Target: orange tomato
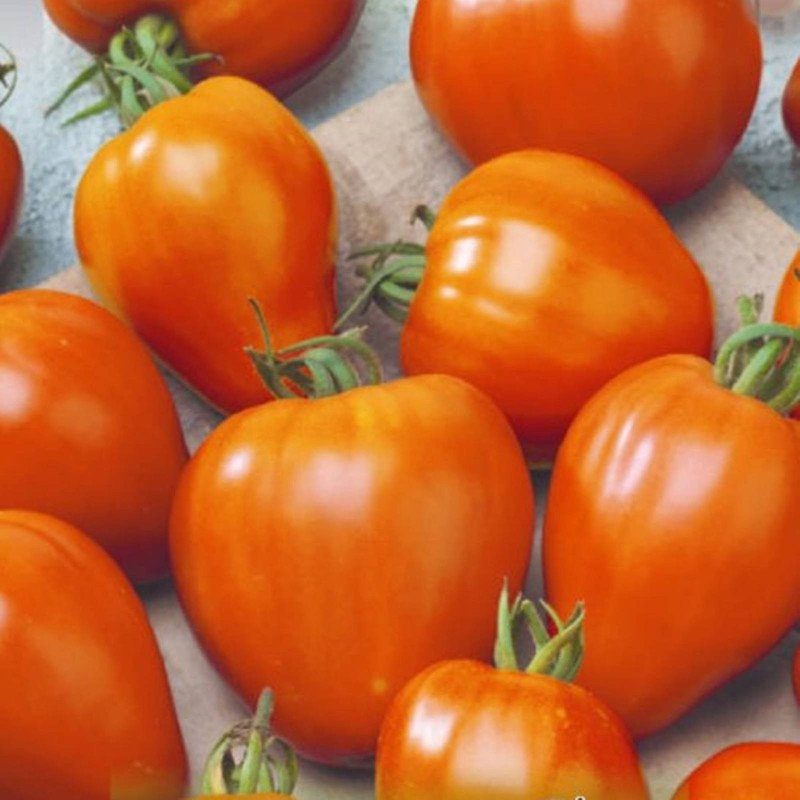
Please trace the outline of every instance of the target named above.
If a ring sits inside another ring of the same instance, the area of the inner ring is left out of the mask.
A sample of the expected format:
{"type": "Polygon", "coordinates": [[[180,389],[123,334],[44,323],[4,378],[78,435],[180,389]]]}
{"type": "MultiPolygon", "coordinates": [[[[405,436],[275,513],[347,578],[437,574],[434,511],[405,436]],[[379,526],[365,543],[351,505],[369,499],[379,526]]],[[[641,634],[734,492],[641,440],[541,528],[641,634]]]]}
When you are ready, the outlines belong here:
{"type": "Polygon", "coordinates": [[[444,376],[424,376],[355,390],[321,400],[287,400],[250,409],[228,419],[209,437],[185,470],[174,504],[171,525],[172,559],[177,588],[187,616],[216,666],[237,691],[254,705],[264,686],[272,687],[278,700],[274,729],[310,758],[347,765],[373,754],[381,720],[393,696],[410,678],[435,661],[453,657],[486,658],[492,653],[496,598],[507,575],[513,592],[519,589],[529,562],[533,519],[533,492],[520,448],[504,416],[484,395],[461,381],[444,376]]]}
{"type": "Polygon", "coordinates": [[[762,657],[800,617],[800,537],[796,534],[800,510],[800,443],[795,424],[755,398],[736,394],[713,380],[710,363],[692,356],[667,356],[635,367],[608,384],[580,412],[561,447],[553,473],[544,531],[544,573],[548,598],[560,614],[581,598],[586,604],[586,656],[578,682],[606,701],[621,716],[636,737],[649,734],[668,726],[706,695],[762,657]]]}
{"type": "Polygon", "coordinates": [[[14,139],[4,128],[0,127],[0,261],[3,258],[15,229],[21,205],[23,180],[23,166],[19,150],[14,139]]]}
{"type": "Polygon", "coordinates": [[[130,324],[159,357],[218,408],[231,412],[263,401],[269,397],[243,347],[261,343],[261,334],[247,298],[257,298],[266,314],[276,348],[329,331],[334,317],[335,202],[330,176],[320,152],[300,124],[277,100],[253,84],[237,78],[215,78],[202,83],[188,95],[152,108],[132,129],[104,146],[94,158],[81,181],[75,201],[75,237],[80,258],[93,287],[106,304],[130,324]]]}
{"type": "Polygon", "coordinates": [[[168,571],[167,527],[172,496],[187,457],[181,429],[170,393],[144,347],[116,318],[92,302],[71,295],[41,290],[26,290],[0,295],[0,504],[0,508],[26,508],[55,515],[79,527],[101,544],[137,582],[163,577],[168,571]]]}
{"type": "Polygon", "coordinates": [[[799,59],[786,85],[782,103],[782,109],[785,126],[787,131],[796,145],[800,148],[800,61],[799,59]]]}
{"type": "Polygon", "coordinates": [[[700,269],[652,204],[639,192],[604,168],[576,157],[541,151],[527,151],[495,159],[472,172],[451,191],[440,211],[427,242],[424,275],[410,307],[401,342],[401,363],[408,374],[439,372],[456,375],[488,393],[508,416],[532,461],[551,460],[575,413],[609,379],[632,365],[658,355],[680,352],[708,355],[712,342],[713,312],[709,288],[700,269]]]}
{"type": "MultiPolygon", "coordinates": [[[[800,325],[800,249],[787,269],[778,291],[773,317],[775,321],[795,327],[800,325]]],[[[794,417],[800,419],[800,406],[792,412],[794,417]]]]}
{"type": "Polygon", "coordinates": [[[20,511],[0,511],[0,750],[0,795],[5,800],[103,800],[140,797],[150,800],[174,800],[182,795],[187,771],[184,750],[161,656],[142,604],[118,568],[101,549],[74,528],[50,516],[20,511]]]}
{"type": "Polygon", "coordinates": [[[233,4],[210,0],[60,0],[44,0],[45,7],[52,20],[66,35],[91,52],[100,53],[107,47],[112,36],[144,15],[157,11],[173,17],[179,24],[183,40],[190,54],[213,53],[220,58],[199,67],[199,75],[232,74],[252,80],[279,94],[288,93],[312,77],[345,46],[356,25],[366,0],[238,0],[233,4]]]}
{"type": "Polygon", "coordinates": [[[501,154],[534,146],[582,155],[612,168],[661,203],[675,202],[697,191],[716,174],[744,132],[754,107],[762,69],[762,49],[753,4],[747,0],[616,0],[607,3],[596,0],[495,0],[489,4],[466,0],[419,0],[410,43],[413,73],[422,102],[450,140],[471,162],[481,162],[501,154]]]}
{"type": "Polygon", "coordinates": [[[690,775],[674,796],[672,800],[789,800],[800,794],[800,744],[758,742],[741,744],[727,748],[705,762],[690,775]]]}

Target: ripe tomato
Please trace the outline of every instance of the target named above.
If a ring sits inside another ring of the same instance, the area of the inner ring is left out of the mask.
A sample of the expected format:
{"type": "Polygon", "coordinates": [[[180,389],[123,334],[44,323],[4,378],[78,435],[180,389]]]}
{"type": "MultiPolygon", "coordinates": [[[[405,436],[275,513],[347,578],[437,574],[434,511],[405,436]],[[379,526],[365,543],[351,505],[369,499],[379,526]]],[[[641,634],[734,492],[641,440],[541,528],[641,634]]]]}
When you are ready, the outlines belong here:
{"type": "Polygon", "coordinates": [[[401,343],[401,363],[408,374],[440,372],[459,376],[486,392],[506,412],[532,461],[551,459],[569,424],[582,405],[611,378],[632,365],[658,355],[680,352],[708,355],[712,342],[713,312],[709,289],[702,272],[647,198],[607,170],[583,159],[541,151],[527,151],[499,158],[475,170],[453,189],[442,207],[427,243],[424,276],[411,304],[401,343]]]}
{"type": "Polygon", "coordinates": [[[488,4],[465,0],[419,0],[410,43],[413,73],[422,102],[449,138],[470,161],[477,162],[527,147],[539,147],[582,155],[610,167],[662,203],[677,201],[694,193],[716,174],[744,132],[755,105],[762,67],[762,50],[753,5],[749,0],[639,0],[548,0],[497,0],[488,4]]]}
{"type": "Polygon", "coordinates": [[[373,753],[380,723],[392,697],[409,679],[431,663],[449,657],[486,657],[491,653],[496,598],[505,576],[516,592],[528,567],[532,533],[533,495],[524,459],[506,419],[484,395],[461,381],[444,376],[426,376],[358,389],[323,400],[288,400],[253,408],[228,419],[204,444],[187,467],[175,498],[171,527],[173,567],[180,598],[197,635],[226,679],[252,704],[266,685],[279,697],[274,729],[309,757],[330,763],[349,763],[373,753]]]}
{"type": "MultiPolygon", "coordinates": [[[[66,35],[91,52],[99,53],[106,49],[113,34],[155,9],[178,21],[184,45],[191,54],[212,53],[220,57],[199,67],[200,75],[230,74],[253,80],[280,94],[288,93],[312,77],[339,53],[352,35],[366,0],[238,0],[234,4],[208,0],[51,0],[44,0],[44,5],[52,20],[66,35]]],[[[248,125],[240,120],[237,125],[248,125]]]]}
{"type": "Polygon", "coordinates": [[[799,59],[789,79],[783,96],[782,107],[784,123],[787,131],[796,145],[800,148],[800,61],[799,59]]]}
{"type": "Polygon", "coordinates": [[[75,296],[40,290],[26,290],[0,295],[0,481],[0,508],[27,508],[56,515],[84,530],[106,549],[135,581],[144,581],[162,577],[168,572],[167,528],[171,499],[187,456],[177,415],[168,389],[144,347],[120,322],[99,306],[75,296]]]}
{"type": "Polygon", "coordinates": [[[782,800],[797,797],[800,790],[800,744],[758,742],[735,745],[724,750],[705,762],[690,775],[674,796],[672,800],[782,800]]]}
{"type": "MultiPolygon", "coordinates": [[[[520,672],[515,658],[500,670],[474,661],[449,661],[431,667],[409,683],[392,704],[381,729],[376,769],[376,800],[542,800],[557,797],[578,797],[596,800],[648,800],[649,796],[632,740],[617,716],[604,704],[584,689],[536,671],[536,658],[525,672],[520,672]]],[[[506,629],[509,640],[516,625],[510,623],[506,629]]],[[[579,668],[579,658],[569,671],[579,668]]]]}
{"type": "Polygon", "coordinates": [[[174,800],[182,794],[186,776],[185,755],[163,663],[144,608],[121,572],[100,548],[74,528],[54,518],[29,512],[0,511],[0,643],[0,795],[5,800],[101,800],[146,797],[150,800],[174,800]]]}
{"type": "Polygon", "coordinates": [[[800,512],[800,441],[794,424],[754,397],[736,394],[714,380],[710,363],[692,356],[668,356],[635,367],[608,384],[581,410],[561,447],[553,473],[544,533],[544,571],[548,599],[561,614],[579,599],[586,601],[586,657],[578,682],[598,695],[620,714],[635,736],[650,734],[671,723],[710,692],[763,657],[800,616],[800,538],[796,535],[800,512]],[[744,606],[740,600],[745,587],[753,587],[744,606]]]}
{"type": "Polygon", "coordinates": [[[261,343],[259,327],[247,300],[253,296],[265,310],[277,348],[329,331],[335,314],[334,286],[335,204],[330,176],[320,152],[296,119],[268,93],[239,78],[217,78],[204,82],[188,95],[152,108],[132,130],[105,145],[91,162],[78,189],[75,205],[75,235],[80,258],[98,295],[137,331],[157,355],[218,408],[231,412],[263,401],[269,396],[242,348],[261,343]]]}
{"type": "Polygon", "coordinates": [[[0,261],[3,257],[15,230],[21,205],[23,180],[23,166],[19,150],[14,139],[4,128],[0,127],[0,261]]]}
{"type": "MultiPolygon", "coordinates": [[[[800,325],[800,252],[799,250],[794,259],[787,269],[782,282],[779,288],[774,311],[774,321],[795,327],[800,325]]],[[[793,416],[800,419],[800,406],[793,411],[793,416]]]]}

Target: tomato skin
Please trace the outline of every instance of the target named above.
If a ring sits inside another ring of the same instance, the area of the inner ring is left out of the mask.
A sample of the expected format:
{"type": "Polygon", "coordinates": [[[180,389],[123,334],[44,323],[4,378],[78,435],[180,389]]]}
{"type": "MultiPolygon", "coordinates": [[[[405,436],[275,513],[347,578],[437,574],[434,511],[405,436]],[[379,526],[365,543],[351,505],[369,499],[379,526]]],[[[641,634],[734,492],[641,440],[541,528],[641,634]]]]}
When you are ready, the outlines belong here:
{"type": "Polygon", "coordinates": [[[23,183],[23,165],[19,150],[14,139],[8,131],[0,126],[0,262],[4,256],[17,224],[22,201],[23,183]]]}
{"type": "Polygon", "coordinates": [[[649,800],[635,748],[622,723],[608,707],[582,688],[543,676],[500,671],[474,661],[452,661],[431,667],[411,682],[393,702],[381,730],[376,768],[376,800],[474,800],[490,797],[494,800],[542,800],[546,798],[586,796],[596,800],[649,800]]]}
{"type": "Polygon", "coordinates": [[[658,212],[644,196],[604,168],[575,157],[541,151],[526,151],[490,161],[459,182],[444,202],[427,243],[425,272],[402,335],[401,358],[405,373],[443,372],[461,377],[490,395],[508,416],[532,461],[551,459],[577,410],[607,381],[633,364],[673,351],[708,355],[714,334],[712,301],[706,278],[658,212]]]}
{"type": "Polygon", "coordinates": [[[782,103],[782,109],[785,126],[787,131],[796,145],[800,148],[800,60],[798,60],[791,74],[784,92],[782,103]]]}
{"type": "Polygon", "coordinates": [[[71,39],[89,51],[99,53],[107,48],[110,40],[122,27],[155,10],[173,16],[178,22],[189,53],[214,53],[221,59],[198,67],[198,74],[203,77],[222,74],[236,75],[258,83],[279,95],[284,95],[297,88],[315,75],[345,47],[356,26],[365,5],[365,0],[297,0],[238,0],[235,7],[213,0],[44,0],[45,7],[53,22],[71,39]]]}
{"type": "Polygon", "coordinates": [[[757,742],[737,745],[727,748],[705,762],[690,775],[674,796],[672,800],[778,800],[797,796],[800,789],[800,744],[757,742]]]}
{"type": "Polygon", "coordinates": [[[106,144],[92,160],[78,188],[75,206],[75,237],[80,258],[93,287],[107,305],[130,324],[160,358],[219,409],[232,412],[264,401],[269,395],[244,352],[245,345],[259,346],[263,340],[248,298],[258,299],[269,321],[276,348],[330,331],[334,316],[335,201],[330,176],[319,150],[297,120],[268,93],[239,78],[215,78],[201,84],[188,95],[154,107],[127,133],[106,144]]]}
{"type": "Polygon", "coordinates": [[[168,571],[168,521],[173,491],[188,457],[171,394],[144,347],[114,316],[93,303],[75,296],[42,290],[23,290],[0,295],[0,462],[0,508],[27,508],[55,515],[81,528],[112,554],[134,581],[145,581],[163,577],[168,571]]]}
{"type": "Polygon", "coordinates": [[[188,766],[160,652],[142,604],[118,568],[104,552],[74,527],[46,515],[20,511],[0,511],[0,595],[4,599],[0,626],[0,763],[0,795],[6,800],[40,800],[56,796],[61,800],[109,800],[109,796],[172,800],[182,795],[188,766]]]}
{"type": "Polygon", "coordinates": [[[755,104],[763,61],[758,26],[748,0],[662,0],[655,9],[651,0],[619,0],[610,4],[584,0],[499,0],[488,5],[468,0],[419,0],[412,30],[411,61],[418,92],[426,108],[458,150],[475,164],[502,154],[534,146],[572,153],[600,162],[640,187],[658,203],[675,202],[696,192],[718,172],[745,130],[755,104]]]}
{"type": "Polygon", "coordinates": [[[578,682],[605,700],[622,717],[635,737],[654,733],[674,721],[707,694],[754,663],[776,643],[800,615],[800,539],[796,536],[800,501],[800,442],[793,424],[759,401],[736,395],[713,382],[710,364],[691,355],[654,359],[619,376],[589,402],[575,420],[558,455],[553,474],[544,534],[544,571],[547,595],[559,613],[572,606],[578,597],[586,602],[586,655],[578,682]],[[755,587],[743,608],[740,599],[745,587],[755,587]]]}
{"type": "Polygon", "coordinates": [[[224,677],[253,706],[265,685],[279,697],[272,728],[308,757],[330,763],[351,763],[373,753],[381,720],[392,697],[410,678],[435,661],[451,657],[489,658],[493,648],[496,600],[506,576],[512,591],[519,591],[529,562],[533,524],[533,492],[520,448],[503,415],[484,395],[461,381],[444,376],[425,376],[350,391],[338,397],[312,401],[288,400],[248,410],[228,419],[202,446],[185,471],[172,509],[171,540],[174,573],[180,598],[198,636],[224,677]]]}

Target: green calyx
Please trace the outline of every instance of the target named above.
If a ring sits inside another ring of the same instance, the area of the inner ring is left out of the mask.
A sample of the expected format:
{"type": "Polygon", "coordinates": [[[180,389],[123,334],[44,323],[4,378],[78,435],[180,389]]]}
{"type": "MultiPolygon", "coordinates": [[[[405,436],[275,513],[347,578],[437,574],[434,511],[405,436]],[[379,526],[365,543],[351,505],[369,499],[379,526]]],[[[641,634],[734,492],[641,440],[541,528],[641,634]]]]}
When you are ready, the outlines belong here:
{"type": "Polygon", "coordinates": [[[270,719],[273,708],[273,697],[270,690],[266,690],[262,694],[254,717],[235,726],[220,738],[208,758],[201,783],[201,795],[244,795],[268,792],[291,795],[297,782],[298,774],[298,761],[293,749],[285,742],[272,734],[270,727],[270,719]]]}
{"type": "Polygon", "coordinates": [[[566,621],[562,621],[556,612],[543,600],[540,604],[546,615],[544,619],[532,601],[520,595],[511,604],[507,580],[502,591],[498,610],[497,637],[494,654],[495,666],[499,669],[547,676],[566,682],[571,682],[579,672],[582,663],[584,650],[584,636],[583,627],[585,612],[583,603],[579,603],[566,621]],[[535,652],[527,666],[521,667],[517,653],[516,634],[524,626],[535,648],[535,652]],[[555,629],[553,636],[547,631],[547,620],[555,629]]]}
{"type": "Polygon", "coordinates": [[[0,44],[0,108],[6,103],[13,93],[16,86],[17,78],[17,68],[15,59],[13,55],[4,45],[0,44]]]}
{"type": "Polygon", "coordinates": [[[383,379],[380,359],[370,346],[361,339],[366,328],[351,329],[340,334],[313,338],[276,351],[272,346],[270,333],[263,311],[257,301],[251,299],[251,305],[258,320],[264,342],[264,349],[246,348],[247,353],[261,378],[273,396],[278,399],[303,398],[320,398],[342,393],[359,386],[380,384],[383,379]]]}
{"type": "Polygon", "coordinates": [[[187,55],[177,24],[170,18],[155,14],[150,14],[138,20],[132,28],[125,28],[112,38],[107,55],[99,57],[73,80],[60,96],[45,112],[48,116],[57,110],[80,88],[98,76],[102,79],[104,90],[102,99],[66,120],[63,124],[68,125],[110,110],[115,110],[126,128],[131,126],[152,107],[169,99],[189,92],[194,85],[190,77],[190,70],[194,65],[217,58],[212,54],[187,55]]]}
{"type": "MultiPolygon", "coordinates": [[[[357,275],[365,281],[363,288],[336,322],[334,330],[340,330],[348,324],[354,316],[365,313],[373,302],[388,317],[400,323],[405,322],[418,287],[422,279],[426,263],[425,246],[412,242],[398,241],[393,243],[372,245],[359,249],[350,255],[350,260],[369,259],[357,268],[357,275]]],[[[411,223],[421,221],[429,232],[436,221],[435,213],[426,206],[420,205],[413,211],[411,223]]]]}
{"type": "Polygon", "coordinates": [[[720,349],[714,367],[714,376],[717,383],[738,394],[760,400],[780,414],[786,414],[800,403],[800,329],[777,323],[758,323],[763,304],[763,297],[739,298],[738,307],[743,326],[725,342],[720,349]]]}

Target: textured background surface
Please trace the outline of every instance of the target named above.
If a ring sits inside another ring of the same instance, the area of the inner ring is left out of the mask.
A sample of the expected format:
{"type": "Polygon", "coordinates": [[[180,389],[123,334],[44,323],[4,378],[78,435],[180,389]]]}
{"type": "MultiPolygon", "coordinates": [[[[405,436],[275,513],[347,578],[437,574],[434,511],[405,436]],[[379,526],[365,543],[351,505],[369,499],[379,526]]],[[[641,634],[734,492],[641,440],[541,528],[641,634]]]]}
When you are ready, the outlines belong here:
{"type": "MultiPolygon", "coordinates": [[[[0,122],[14,132],[21,146],[27,169],[27,197],[20,233],[0,274],[0,290],[32,285],[75,261],[71,232],[70,208],[75,185],[93,153],[116,129],[113,119],[96,120],[70,129],[60,129],[56,120],[43,121],[42,110],[85,61],[85,55],[44,23],[38,0],[0,0],[0,39],[19,51],[20,83],[17,95],[0,113],[0,122]]],[[[795,59],[800,55],[800,10],[783,17],[764,19],[766,70],[757,114],[730,167],[748,186],[794,226],[800,228],[800,158],[794,152],[784,133],[780,117],[780,95],[795,59]]],[[[289,100],[289,104],[307,125],[314,125],[408,74],[407,49],[408,30],[415,0],[368,0],[366,13],[349,49],[337,62],[289,100]]],[[[774,5],[787,5],[788,0],[768,0],[774,5]]]]}

